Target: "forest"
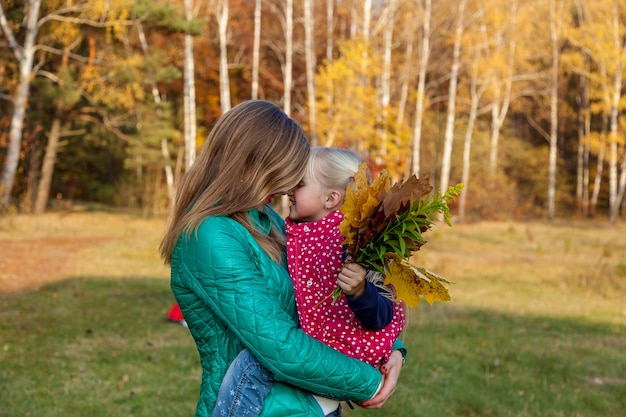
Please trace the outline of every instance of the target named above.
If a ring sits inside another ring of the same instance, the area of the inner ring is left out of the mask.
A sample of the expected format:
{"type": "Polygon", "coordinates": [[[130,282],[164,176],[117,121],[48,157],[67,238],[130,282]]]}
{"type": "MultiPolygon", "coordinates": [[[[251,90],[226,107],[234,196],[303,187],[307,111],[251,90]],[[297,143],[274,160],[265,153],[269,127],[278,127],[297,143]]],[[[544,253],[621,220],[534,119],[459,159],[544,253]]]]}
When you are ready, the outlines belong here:
{"type": "Polygon", "coordinates": [[[312,145],[352,148],[365,157],[373,173],[385,168],[395,180],[426,174],[437,191],[462,182],[464,189],[452,208],[457,222],[509,219],[601,218],[612,224],[625,217],[624,196],[626,185],[626,0],[58,0],[0,0],[0,213],[40,213],[78,201],[139,209],[148,216],[166,212],[172,201],[178,181],[192,162],[216,119],[233,105],[252,98],[273,101],[304,127],[312,145]]]}

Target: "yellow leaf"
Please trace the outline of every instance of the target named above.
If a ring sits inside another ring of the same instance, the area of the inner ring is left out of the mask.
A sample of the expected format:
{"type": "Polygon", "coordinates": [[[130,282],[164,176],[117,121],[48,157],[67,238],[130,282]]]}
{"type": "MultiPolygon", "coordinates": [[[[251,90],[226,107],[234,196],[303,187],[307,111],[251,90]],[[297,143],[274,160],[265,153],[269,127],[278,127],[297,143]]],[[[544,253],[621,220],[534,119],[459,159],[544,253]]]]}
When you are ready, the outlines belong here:
{"type": "Polygon", "coordinates": [[[396,291],[396,298],[405,302],[409,307],[416,308],[418,305],[420,296],[424,297],[428,303],[432,305],[436,301],[450,301],[450,294],[444,284],[451,284],[451,282],[440,276],[424,268],[414,266],[394,253],[390,253],[385,255],[389,262],[388,267],[388,272],[385,278],[385,284],[392,284],[396,291]]]}

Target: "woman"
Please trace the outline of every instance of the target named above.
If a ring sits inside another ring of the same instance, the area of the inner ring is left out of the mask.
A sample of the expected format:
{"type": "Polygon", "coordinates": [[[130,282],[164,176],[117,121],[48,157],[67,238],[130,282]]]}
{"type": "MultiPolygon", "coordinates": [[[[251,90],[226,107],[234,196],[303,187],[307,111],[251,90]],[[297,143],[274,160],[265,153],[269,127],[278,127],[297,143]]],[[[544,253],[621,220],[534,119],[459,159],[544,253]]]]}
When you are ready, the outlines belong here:
{"type": "Polygon", "coordinates": [[[218,120],[194,164],[181,181],[173,213],[161,246],[162,258],[171,265],[171,287],[197,346],[203,370],[201,391],[196,413],[197,417],[209,416],[214,407],[217,393],[228,366],[242,349],[248,348],[274,376],[274,382],[263,408],[262,416],[324,416],[312,394],[361,402],[364,407],[379,408],[394,391],[403,358],[398,351],[392,354],[384,380],[378,370],[360,361],[348,358],[307,335],[298,327],[293,290],[286,268],[284,222],[269,205],[274,197],[285,193],[295,187],[303,177],[310,149],[301,128],[274,104],[264,101],[247,101],[234,107],[218,120]]]}

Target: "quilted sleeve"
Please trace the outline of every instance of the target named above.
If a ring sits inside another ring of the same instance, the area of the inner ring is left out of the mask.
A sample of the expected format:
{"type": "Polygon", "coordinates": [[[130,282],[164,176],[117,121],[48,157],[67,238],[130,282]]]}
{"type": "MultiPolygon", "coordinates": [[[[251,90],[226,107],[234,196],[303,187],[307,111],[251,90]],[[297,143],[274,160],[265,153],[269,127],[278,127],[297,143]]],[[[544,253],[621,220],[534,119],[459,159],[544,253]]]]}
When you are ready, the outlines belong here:
{"type": "Polygon", "coordinates": [[[259,264],[270,262],[266,255],[250,238],[247,231],[231,220],[221,218],[232,223],[226,226],[207,221],[200,227],[196,238],[191,237],[187,244],[187,268],[195,269],[189,276],[192,282],[188,284],[198,296],[260,361],[267,368],[272,371],[276,379],[315,393],[339,399],[363,401],[372,397],[378,388],[381,378],[379,371],[360,361],[348,358],[307,335],[297,327],[293,317],[286,309],[284,285],[291,285],[288,275],[279,273],[283,268],[275,268],[276,274],[268,277],[260,272],[259,264]]]}

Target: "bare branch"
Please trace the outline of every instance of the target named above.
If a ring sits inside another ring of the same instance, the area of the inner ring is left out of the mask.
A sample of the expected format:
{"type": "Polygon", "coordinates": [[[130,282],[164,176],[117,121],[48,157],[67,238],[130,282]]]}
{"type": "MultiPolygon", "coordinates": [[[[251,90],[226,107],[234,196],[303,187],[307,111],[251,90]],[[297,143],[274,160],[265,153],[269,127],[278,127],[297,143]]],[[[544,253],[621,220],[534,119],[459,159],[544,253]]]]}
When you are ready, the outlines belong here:
{"type": "Polygon", "coordinates": [[[525,116],[530,125],[545,139],[549,142],[550,140],[550,134],[543,129],[533,118],[526,114],[525,116]]]}
{"type": "Polygon", "coordinates": [[[62,16],[57,13],[48,15],[39,20],[38,25],[39,28],[44,24],[50,21],[58,21],[68,23],[72,23],[81,25],[85,25],[98,28],[104,28],[111,27],[119,25],[126,26],[131,26],[136,24],[139,20],[118,20],[103,22],[97,22],[89,19],[72,17],[62,16]]]}
{"type": "Polygon", "coordinates": [[[89,121],[97,123],[101,125],[121,139],[127,141],[132,141],[134,137],[124,134],[121,130],[114,126],[109,122],[107,118],[100,119],[94,116],[86,114],[82,114],[77,117],[77,119],[82,120],[89,121]]]}
{"type": "Polygon", "coordinates": [[[14,100],[12,96],[2,93],[0,93],[0,99],[2,99],[8,101],[12,103],[14,103],[14,100]]]}
{"type": "Polygon", "coordinates": [[[17,42],[12,31],[8,25],[8,23],[2,6],[0,3],[0,26],[3,32],[7,39],[9,47],[14,53],[18,61],[21,62],[24,60],[24,56],[23,49],[17,42]]]}
{"type": "MultiPolygon", "coordinates": [[[[77,61],[88,63],[90,58],[69,52],[65,52],[60,49],[51,47],[47,45],[42,45],[40,44],[35,46],[35,50],[40,50],[48,52],[60,56],[66,53],[68,57],[77,61]]],[[[106,64],[102,61],[97,59],[93,62],[100,64],[106,64]]]]}

